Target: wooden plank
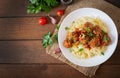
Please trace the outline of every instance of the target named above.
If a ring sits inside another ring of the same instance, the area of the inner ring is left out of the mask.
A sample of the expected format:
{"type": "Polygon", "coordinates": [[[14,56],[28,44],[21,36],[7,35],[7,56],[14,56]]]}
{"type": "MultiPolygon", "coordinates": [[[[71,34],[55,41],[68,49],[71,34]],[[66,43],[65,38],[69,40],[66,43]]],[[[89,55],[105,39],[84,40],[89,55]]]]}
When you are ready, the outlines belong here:
{"type": "MultiPolygon", "coordinates": [[[[58,60],[54,58],[49,55],[47,55],[44,48],[42,47],[41,40],[33,41],[30,40],[26,41],[22,40],[24,41],[0,41],[0,63],[62,63],[63,65],[63,62],[61,62],[58,60]]],[[[111,64],[116,65],[120,65],[119,56],[120,58],[120,47],[119,49],[120,45],[120,40],[117,47],[117,48],[115,52],[111,58],[107,61],[108,62],[103,63],[108,65],[111,64]]]]}
{"type": "Polygon", "coordinates": [[[119,70],[120,72],[120,65],[102,65],[96,73],[96,75],[92,78],[119,78],[120,77],[119,73],[120,74],[119,70]]]}
{"type": "MultiPolygon", "coordinates": [[[[39,25],[38,22],[39,17],[30,17],[25,18],[0,18],[0,39],[42,39],[42,36],[49,31],[52,32],[54,31],[55,26],[49,22],[44,26],[39,25]]],[[[58,19],[57,16],[56,18],[58,19]]],[[[48,21],[50,20],[49,18],[48,21]]]]}
{"type": "MultiPolygon", "coordinates": [[[[28,0],[17,0],[19,1],[15,0],[2,0],[0,3],[0,17],[14,17],[27,16],[44,16],[48,15],[44,12],[42,12],[38,14],[27,14],[26,10],[28,10],[26,8],[28,4],[28,0]]],[[[51,12],[48,14],[55,15],[56,15],[57,10],[60,9],[64,9],[67,7],[62,5],[61,5],[59,6],[58,6],[54,8],[52,8],[51,12]]]]}
{"type": "Polygon", "coordinates": [[[120,0],[107,0],[105,1],[109,2],[114,5],[120,8],[120,0]]]}
{"type": "Polygon", "coordinates": [[[73,76],[74,74],[74,78],[85,78],[83,74],[82,76],[82,74],[71,67],[67,65],[51,65],[43,64],[39,65],[39,64],[37,65],[0,65],[0,77],[3,78],[9,78],[7,77],[12,78],[17,78],[15,77],[20,78],[73,78],[73,76]]]}
{"type": "Polygon", "coordinates": [[[120,61],[118,60],[120,56],[120,41],[119,39],[117,47],[115,51],[111,57],[109,58],[111,59],[109,59],[104,63],[107,64],[120,65],[120,61]]]}
{"type": "MultiPolygon", "coordinates": [[[[3,78],[74,78],[72,77],[77,78],[88,78],[86,77],[82,74],[76,70],[71,67],[67,65],[56,65],[40,64],[36,64],[38,65],[34,64],[31,65],[27,64],[23,65],[19,64],[18,65],[14,64],[1,64],[0,67],[0,77],[3,78]]],[[[120,77],[119,73],[120,75],[120,65],[103,65],[97,72],[95,76],[92,78],[118,78],[120,77]]]]}
{"type": "Polygon", "coordinates": [[[54,58],[46,54],[45,50],[42,46],[41,41],[0,41],[0,63],[62,63],[58,60],[57,60],[54,58]]]}

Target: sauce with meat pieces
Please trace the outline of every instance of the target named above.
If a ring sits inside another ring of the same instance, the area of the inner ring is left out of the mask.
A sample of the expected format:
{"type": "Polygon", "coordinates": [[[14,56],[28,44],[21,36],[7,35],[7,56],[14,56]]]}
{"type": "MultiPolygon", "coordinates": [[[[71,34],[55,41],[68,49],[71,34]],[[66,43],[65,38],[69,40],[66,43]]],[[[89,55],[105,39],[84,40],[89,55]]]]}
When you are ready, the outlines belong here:
{"type": "Polygon", "coordinates": [[[87,21],[84,25],[83,29],[80,29],[76,28],[75,31],[71,32],[70,34],[66,36],[66,38],[63,43],[64,47],[69,48],[73,46],[73,45],[77,45],[76,46],[80,44],[83,44],[86,48],[90,49],[96,47],[100,47],[109,45],[111,41],[109,35],[108,37],[108,33],[104,31],[97,25],[94,26],[92,23],[88,22],[87,21]]]}

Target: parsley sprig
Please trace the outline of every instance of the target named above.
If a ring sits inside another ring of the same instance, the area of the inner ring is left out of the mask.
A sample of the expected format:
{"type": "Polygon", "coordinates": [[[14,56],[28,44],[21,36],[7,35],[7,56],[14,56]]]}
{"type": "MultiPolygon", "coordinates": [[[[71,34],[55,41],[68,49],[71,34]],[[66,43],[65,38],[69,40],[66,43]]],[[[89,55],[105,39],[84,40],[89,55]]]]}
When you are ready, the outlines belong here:
{"type": "MultiPolygon", "coordinates": [[[[45,49],[48,45],[52,46],[53,45],[53,41],[51,37],[51,33],[49,32],[43,36],[42,45],[45,49]]],[[[58,33],[56,33],[53,37],[58,43],[58,33]]],[[[59,30],[60,25],[58,25],[57,24],[56,29],[59,30]]]]}
{"type": "Polygon", "coordinates": [[[45,48],[49,45],[52,46],[53,42],[53,41],[50,36],[51,33],[49,31],[48,33],[44,35],[42,42],[43,47],[45,48]]]}
{"type": "Polygon", "coordinates": [[[47,13],[51,10],[51,8],[56,6],[60,3],[56,0],[29,0],[29,5],[27,7],[27,13],[38,13],[43,10],[44,11],[47,13]]]}

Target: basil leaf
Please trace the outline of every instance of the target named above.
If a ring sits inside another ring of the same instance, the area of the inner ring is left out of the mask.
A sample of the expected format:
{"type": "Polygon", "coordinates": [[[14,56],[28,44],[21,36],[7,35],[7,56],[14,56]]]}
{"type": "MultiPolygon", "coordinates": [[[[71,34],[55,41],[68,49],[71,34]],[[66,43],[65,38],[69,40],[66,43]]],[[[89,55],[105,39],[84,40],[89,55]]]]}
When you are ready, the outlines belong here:
{"type": "Polygon", "coordinates": [[[49,38],[48,43],[48,45],[52,46],[53,42],[51,38],[49,38]]]}
{"type": "Polygon", "coordinates": [[[53,42],[50,36],[50,32],[49,32],[43,36],[42,45],[45,49],[48,45],[52,46],[53,42]]]}

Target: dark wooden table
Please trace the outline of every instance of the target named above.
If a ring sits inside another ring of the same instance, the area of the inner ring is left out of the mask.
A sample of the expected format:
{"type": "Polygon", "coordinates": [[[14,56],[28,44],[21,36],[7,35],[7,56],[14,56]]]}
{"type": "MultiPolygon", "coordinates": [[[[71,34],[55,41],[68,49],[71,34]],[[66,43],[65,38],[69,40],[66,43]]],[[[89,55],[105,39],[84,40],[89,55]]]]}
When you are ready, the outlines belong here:
{"type": "MultiPolygon", "coordinates": [[[[45,49],[42,46],[41,42],[42,40],[42,36],[49,31],[52,33],[55,27],[49,22],[47,25],[43,26],[43,27],[38,24],[38,18],[41,16],[46,16],[48,15],[43,12],[42,12],[38,14],[27,14],[26,11],[26,7],[28,3],[27,0],[1,0],[0,3],[0,78],[87,78],[82,74],[68,65],[61,62],[48,55],[45,53],[45,49]]],[[[100,67],[96,74],[93,78],[120,78],[120,60],[119,62],[120,57],[120,42],[118,42],[118,46],[119,48],[116,49],[116,51],[112,57],[100,67]]],[[[56,16],[56,11],[59,9],[65,9],[66,7],[62,5],[55,8],[54,7],[50,13],[50,14],[59,20],[61,18],[56,16]]],[[[117,6],[120,7],[120,1],[118,0],[107,0],[112,3],[113,3],[117,6]]]]}

